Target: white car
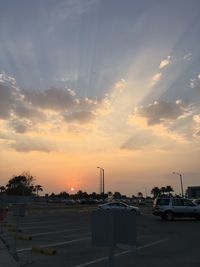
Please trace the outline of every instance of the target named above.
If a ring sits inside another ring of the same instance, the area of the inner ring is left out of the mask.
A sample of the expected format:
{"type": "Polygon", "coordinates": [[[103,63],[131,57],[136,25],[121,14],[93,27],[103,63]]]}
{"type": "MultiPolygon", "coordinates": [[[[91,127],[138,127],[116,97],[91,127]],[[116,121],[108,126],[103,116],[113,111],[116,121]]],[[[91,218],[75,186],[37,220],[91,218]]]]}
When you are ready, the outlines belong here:
{"type": "Polygon", "coordinates": [[[139,208],[137,207],[128,205],[122,202],[110,202],[100,205],[99,206],[100,209],[108,210],[115,209],[121,209],[130,211],[134,211],[137,215],[141,215],[139,214],[141,213],[139,208]]]}
{"type": "Polygon", "coordinates": [[[191,200],[184,198],[170,198],[164,197],[166,198],[159,197],[154,200],[153,207],[153,214],[156,216],[160,216],[162,219],[170,221],[174,220],[175,217],[193,217],[197,219],[198,220],[200,220],[200,206],[195,205],[191,200]]]}

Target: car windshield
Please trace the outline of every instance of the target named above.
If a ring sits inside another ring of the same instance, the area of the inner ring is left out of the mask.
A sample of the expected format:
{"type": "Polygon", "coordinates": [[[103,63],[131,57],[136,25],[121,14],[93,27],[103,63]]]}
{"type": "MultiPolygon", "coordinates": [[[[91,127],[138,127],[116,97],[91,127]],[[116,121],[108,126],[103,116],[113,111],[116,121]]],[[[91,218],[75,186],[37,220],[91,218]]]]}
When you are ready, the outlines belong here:
{"type": "Polygon", "coordinates": [[[164,205],[162,206],[166,205],[170,205],[169,204],[170,199],[157,199],[156,204],[158,205],[162,205],[160,206],[164,205]]]}

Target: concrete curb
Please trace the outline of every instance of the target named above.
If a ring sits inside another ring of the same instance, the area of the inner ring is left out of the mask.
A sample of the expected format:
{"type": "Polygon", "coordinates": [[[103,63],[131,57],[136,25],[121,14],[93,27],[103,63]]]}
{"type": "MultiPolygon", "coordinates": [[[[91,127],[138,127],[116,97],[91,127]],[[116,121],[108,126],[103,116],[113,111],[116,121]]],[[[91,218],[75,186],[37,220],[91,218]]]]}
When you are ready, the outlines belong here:
{"type": "Polygon", "coordinates": [[[13,267],[19,267],[19,265],[8,251],[7,247],[5,245],[2,241],[0,237],[0,266],[13,267]]]}

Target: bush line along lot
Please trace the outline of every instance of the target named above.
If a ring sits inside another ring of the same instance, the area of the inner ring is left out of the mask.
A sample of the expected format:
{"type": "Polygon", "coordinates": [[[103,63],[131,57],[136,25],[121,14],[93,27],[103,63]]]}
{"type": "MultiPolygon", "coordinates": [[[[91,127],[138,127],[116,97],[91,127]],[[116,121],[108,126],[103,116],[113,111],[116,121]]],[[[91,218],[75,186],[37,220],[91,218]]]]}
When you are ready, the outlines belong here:
{"type": "MultiPolygon", "coordinates": [[[[29,207],[25,217],[20,218],[18,237],[16,245],[20,266],[47,267],[58,267],[62,266],[71,267],[95,266],[100,267],[107,266],[107,259],[108,252],[107,248],[99,247],[93,247],[91,243],[91,213],[95,206],[81,207],[67,207],[59,204],[57,205],[37,208],[29,207]]],[[[142,214],[137,217],[137,244],[136,248],[119,244],[115,249],[115,266],[138,266],[142,267],[151,266],[162,266],[200,267],[199,247],[200,233],[200,222],[192,219],[179,219],[172,222],[165,222],[151,215],[151,207],[141,207],[142,214]]],[[[10,214],[6,219],[7,223],[2,224],[2,231],[1,236],[12,252],[14,245],[14,241],[16,218],[10,214]]]]}

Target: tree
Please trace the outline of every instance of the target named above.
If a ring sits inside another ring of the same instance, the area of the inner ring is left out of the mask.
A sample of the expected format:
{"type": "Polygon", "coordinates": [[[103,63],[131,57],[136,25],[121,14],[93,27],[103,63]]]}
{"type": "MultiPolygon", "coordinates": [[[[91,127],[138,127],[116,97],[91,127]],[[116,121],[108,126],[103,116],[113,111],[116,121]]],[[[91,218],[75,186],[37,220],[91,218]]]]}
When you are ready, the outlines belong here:
{"type": "Polygon", "coordinates": [[[163,195],[164,195],[164,194],[166,191],[166,187],[161,187],[160,190],[163,195]]]}
{"type": "Polygon", "coordinates": [[[36,192],[37,197],[39,192],[39,191],[43,191],[43,189],[41,185],[35,185],[34,189],[36,192]]]}
{"type": "Polygon", "coordinates": [[[143,193],[142,192],[138,192],[137,195],[139,198],[143,198],[143,193]]]}
{"type": "Polygon", "coordinates": [[[97,195],[96,192],[91,192],[93,193],[88,196],[93,199],[97,199],[97,195]]]}
{"type": "Polygon", "coordinates": [[[113,198],[116,199],[121,199],[121,193],[120,192],[116,192],[113,194],[113,198]]]}
{"type": "Polygon", "coordinates": [[[35,178],[28,172],[23,172],[22,174],[18,176],[14,176],[9,180],[7,185],[6,186],[6,193],[10,195],[32,195],[34,191],[34,182],[35,178]]]}
{"type": "Polygon", "coordinates": [[[168,193],[170,195],[171,192],[174,192],[173,188],[169,185],[167,185],[166,188],[166,193],[168,193]]]}
{"type": "Polygon", "coordinates": [[[0,186],[0,193],[1,193],[5,192],[6,188],[4,186],[0,186]]]}
{"type": "Polygon", "coordinates": [[[159,188],[158,187],[154,187],[153,189],[152,187],[151,193],[153,196],[153,198],[155,198],[160,195],[160,191],[161,192],[159,188]]]}
{"type": "Polygon", "coordinates": [[[65,192],[67,191],[63,191],[59,193],[58,196],[59,197],[64,198],[66,198],[64,199],[69,198],[69,193],[65,192]]]}

